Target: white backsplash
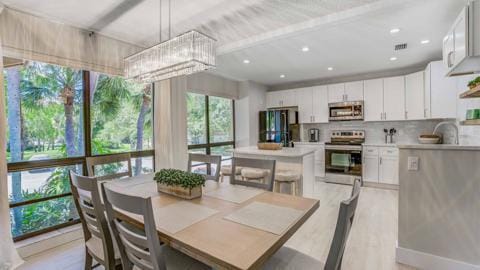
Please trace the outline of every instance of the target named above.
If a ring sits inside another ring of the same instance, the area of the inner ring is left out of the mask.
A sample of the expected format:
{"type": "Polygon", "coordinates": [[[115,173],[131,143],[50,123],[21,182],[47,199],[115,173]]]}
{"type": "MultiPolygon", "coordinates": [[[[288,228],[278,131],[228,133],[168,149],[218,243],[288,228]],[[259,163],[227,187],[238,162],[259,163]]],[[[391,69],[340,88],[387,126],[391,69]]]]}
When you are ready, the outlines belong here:
{"type": "MultiPolygon", "coordinates": [[[[323,124],[302,124],[302,141],[308,141],[308,130],[311,128],[318,128],[320,131],[320,141],[325,142],[330,141],[330,132],[334,130],[364,130],[366,138],[365,143],[385,143],[384,129],[396,128],[397,132],[394,136],[394,143],[413,144],[418,143],[417,137],[422,134],[432,134],[434,127],[443,120],[423,120],[421,121],[406,121],[384,122],[358,122],[354,121],[342,122],[335,122],[323,124]]],[[[444,137],[445,143],[452,143],[454,140],[454,134],[451,127],[446,126],[441,128],[440,132],[444,133],[444,137]]]]}

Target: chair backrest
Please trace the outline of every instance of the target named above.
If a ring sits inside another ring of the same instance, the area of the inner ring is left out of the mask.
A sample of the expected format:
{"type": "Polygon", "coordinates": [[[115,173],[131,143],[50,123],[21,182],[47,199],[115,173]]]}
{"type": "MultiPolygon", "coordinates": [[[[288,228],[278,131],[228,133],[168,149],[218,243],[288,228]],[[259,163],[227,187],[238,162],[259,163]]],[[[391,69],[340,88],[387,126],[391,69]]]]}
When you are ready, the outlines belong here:
{"type": "Polygon", "coordinates": [[[207,173],[205,177],[206,177],[206,181],[207,180],[219,181],[220,173],[221,160],[221,156],[217,155],[210,155],[193,153],[189,153],[188,167],[188,171],[192,173],[192,163],[195,162],[199,162],[204,163],[208,165],[216,165],[215,170],[215,174],[212,175],[207,173]]]}
{"type": "Polygon", "coordinates": [[[98,180],[107,180],[125,177],[132,177],[131,158],[130,153],[124,153],[120,154],[106,155],[91,157],[87,157],[86,160],[88,176],[93,177],[95,176],[98,180]],[[127,171],[123,172],[109,174],[107,175],[97,176],[95,170],[95,166],[99,166],[104,165],[118,163],[124,163],[127,162],[127,171]]]}
{"type": "Polygon", "coordinates": [[[160,241],[157,234],[156,226],[152,207],[151,198],[145,198],[128,195],[116,192],[108,188],[108,183],[102,183],[102,192],[104,199],[107,216],[112,232],[117,242],[122,260],[123,269],[131,270],[135,265],[138,269],[149,270],[162,270],[166,267],[164,258],[161,253],[160,241]],[[144,226],[143,230],[127,219],[121,220],[117,214],[117,210],[125,211],[142,216],[144,222],[144,226]]]}
{"type": "Polygon", "coordinates": [[[355,179],[352,190],[352,194],[350,198],[340,203],[340,209],[338,217],[335,231],[334,235],[327,259],[325,265],[325,270],[340,270],[344,252],[349,233],[352,225],[358,201],[360,191],[360,187],[361,183],[359,179],[355,179]]]}
{"type": "Polygon", "coordinates": [[[251,181],[238,180],[234,174],[231,178],[230,183],[236,185],[241,185],[264,189],[269,191],[273,191],[274,181],[275,177],[275,173],[276,161],[272,160],[256,159],[246,158],[233,157],[232,164],[232,172],[236,172],[236,167],[242,167],[242,169],[248,168],[261,169],[269,171],[266,183],[263,183],[251,181]]]}
{"type": "Polygon", "coordinates": [[[75,204],[81,220],[85,239],[87,241],[93,236],[102,240],[104,254],[103,258],[99,257],[94,254],[91,254],[103,264],[106,264],[111,266],[115,265],[115,257],[113,244],[104,209],[100,196],[98,182],[96,178],[82,176],[70,171],[70,176],[71,188],[75,204]]]}

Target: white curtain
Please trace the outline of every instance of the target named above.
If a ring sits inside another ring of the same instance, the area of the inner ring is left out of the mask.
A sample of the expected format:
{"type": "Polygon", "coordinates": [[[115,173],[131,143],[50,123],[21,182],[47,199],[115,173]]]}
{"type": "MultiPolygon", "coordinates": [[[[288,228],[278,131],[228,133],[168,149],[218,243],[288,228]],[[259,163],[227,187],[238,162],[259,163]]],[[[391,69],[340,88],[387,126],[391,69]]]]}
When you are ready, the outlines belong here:
{"type": "Polygon", "coordinates": [[[0,240],[0,269],[4,270],[13,269],[20,265],[23,261],[18,254],[13,243],[10,226],[10,220],[8,192],[7,173],[6,146],[6,127],[5,100],[3,70],[3,56],[2,52],[1,39],[0,40],[0,240]]]}

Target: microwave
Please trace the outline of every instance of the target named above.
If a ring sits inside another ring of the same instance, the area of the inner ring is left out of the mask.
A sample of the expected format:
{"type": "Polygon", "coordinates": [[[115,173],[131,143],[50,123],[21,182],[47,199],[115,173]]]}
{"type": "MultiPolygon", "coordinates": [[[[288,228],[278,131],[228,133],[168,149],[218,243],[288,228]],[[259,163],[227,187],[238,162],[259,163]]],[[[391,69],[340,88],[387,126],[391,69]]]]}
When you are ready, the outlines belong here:
{"type": "Polygon", "coordinates": [[[329,121],[339,121],[360,120],[364,120],[364,101],[354,101],[352,102],[345,102],[333,103],[329,103],[329,121]]]}

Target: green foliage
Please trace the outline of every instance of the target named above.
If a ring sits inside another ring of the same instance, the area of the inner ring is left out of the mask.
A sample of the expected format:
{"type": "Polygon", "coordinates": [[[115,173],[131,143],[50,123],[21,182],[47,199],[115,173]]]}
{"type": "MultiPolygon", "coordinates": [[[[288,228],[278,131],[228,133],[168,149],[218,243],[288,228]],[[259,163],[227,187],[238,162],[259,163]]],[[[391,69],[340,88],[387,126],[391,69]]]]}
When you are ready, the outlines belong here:
{"type": "Polygon", "coordinates": [[[480,85],[480,76],[478,77],[477,77],[473,80],[469,82],[467,86],[472,88],[478,85],[480,85]]]}
{"type": "Polygon", "coordinates": [[[187,172],[181,170],[173,169],[163,169],[155,174],[154,180],[160,183],[170,186],[180,186],[189,189],[204,185],[205,183],[205,177],[199,174],[187,172]]]}

